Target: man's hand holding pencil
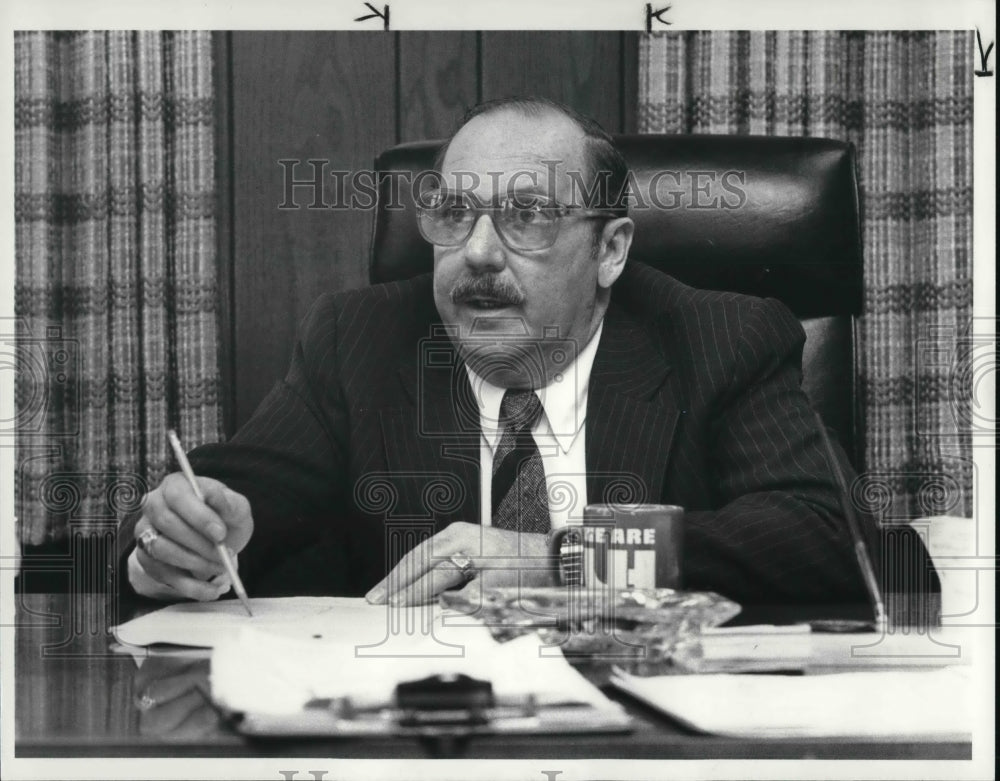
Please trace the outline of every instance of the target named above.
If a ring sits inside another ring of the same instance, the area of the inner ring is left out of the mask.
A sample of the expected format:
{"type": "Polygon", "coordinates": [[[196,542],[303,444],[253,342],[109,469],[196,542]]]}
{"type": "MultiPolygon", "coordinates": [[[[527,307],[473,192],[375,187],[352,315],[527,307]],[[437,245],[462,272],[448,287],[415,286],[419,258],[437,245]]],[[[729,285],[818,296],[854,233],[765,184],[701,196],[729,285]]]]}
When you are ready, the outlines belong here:
{"type": "MultiPolygon", "coordinates": [[[[232,559],[246,546],[253,532],[253,520],[249,500],[217,480],[174,473],[166,477],[159,486],[145,497],[142,515],[134,530],[137,547],[134,555],[143,572],[135,573],[130,565],[129,576],[137,592],[156,597],[179,596],[201,601],[217,599],[234,585],[219,546],[227,548],[232,559]],[[155,582],[155,588],[142,581],[142,574],[155,582]]],[[[237,583],[237,592],[242,591],[241,584],[237,583]]]]}

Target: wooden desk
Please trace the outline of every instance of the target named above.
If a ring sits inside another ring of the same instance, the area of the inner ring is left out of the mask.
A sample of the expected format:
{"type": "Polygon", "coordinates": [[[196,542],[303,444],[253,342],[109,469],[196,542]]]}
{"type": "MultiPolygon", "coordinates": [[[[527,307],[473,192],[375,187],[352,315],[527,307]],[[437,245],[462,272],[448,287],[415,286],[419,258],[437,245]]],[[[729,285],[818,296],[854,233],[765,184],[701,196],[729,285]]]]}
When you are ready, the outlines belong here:
{"type": "Polygon", "coordinates": [[[222,724],[205,697],[192,688],[208,670],[205,661],[148,659],[139,668],[130,656],[110,652],[108,628],[116,619],[112,605],[101,595],[18,594],[16,638],[16,757],[156,757],[315,756],[346,758],[415,758],[432,756],[434,751],[479,758],[760,759],[796,758],[915,759],[971,759],[971,742],[959,739],[934,742],[877,738],[749,740],[699,735],[609,689],[607,693],[624,703],[637,723],[634,731],[626,735],[586,736],[476,737],[466,745],[427,746],[414,739],[351,739],[250,742],[222,724]],[[175,685],[178,696],[168,705],[142,711],[135,702],[152,680],[159,680],[157,692],[175,685]]]}

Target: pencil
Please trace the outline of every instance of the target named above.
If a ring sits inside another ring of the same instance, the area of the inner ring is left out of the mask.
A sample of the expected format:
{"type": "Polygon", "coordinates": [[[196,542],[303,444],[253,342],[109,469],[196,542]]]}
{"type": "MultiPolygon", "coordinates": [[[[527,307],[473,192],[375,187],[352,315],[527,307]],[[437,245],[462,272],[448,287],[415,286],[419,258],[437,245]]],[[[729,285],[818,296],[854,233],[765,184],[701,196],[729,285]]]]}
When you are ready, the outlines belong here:
{"type": "MultiPolygon", "coordinates": [[[[171,429],[168,433],[168,439],[180,467],[197,498],[204,503],[205,498],[197,482],[193,471],[175,431],[171,429]]],[[[253,616],[245,589],[225,547],[221,542],[216,544],[216,549],[223,564],[232,582],[233,587],[249,616],[253,616]]]]}

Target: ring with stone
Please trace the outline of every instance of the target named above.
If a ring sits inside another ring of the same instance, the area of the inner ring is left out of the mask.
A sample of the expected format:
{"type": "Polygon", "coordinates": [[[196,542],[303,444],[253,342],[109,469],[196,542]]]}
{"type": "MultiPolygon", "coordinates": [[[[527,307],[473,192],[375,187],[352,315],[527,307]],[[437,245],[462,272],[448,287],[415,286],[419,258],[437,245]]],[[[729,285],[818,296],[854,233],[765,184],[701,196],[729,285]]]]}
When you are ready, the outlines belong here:
{"type": "Polygon", "coordinates": [[[138,547],[151,557],[153,556],[152,550],[152,546],[159,537],[159,535],[152,529],[147,529],[138,536],[137,541],[138,547]]]}
{"type": "Polygon", "coordinates": [[[468,582],[475,578],[477,570],[471,558],[467,555],[463,553],[457,553],[448,557],[449,561],[460,573],[464,582],[468,582]]]}
{"type": "Polygon", "coordinates": [[[148,711],[157,706],[156,701],[147,693],[143,693],[136,704],[137,708],[142,711],[148,711]]]}

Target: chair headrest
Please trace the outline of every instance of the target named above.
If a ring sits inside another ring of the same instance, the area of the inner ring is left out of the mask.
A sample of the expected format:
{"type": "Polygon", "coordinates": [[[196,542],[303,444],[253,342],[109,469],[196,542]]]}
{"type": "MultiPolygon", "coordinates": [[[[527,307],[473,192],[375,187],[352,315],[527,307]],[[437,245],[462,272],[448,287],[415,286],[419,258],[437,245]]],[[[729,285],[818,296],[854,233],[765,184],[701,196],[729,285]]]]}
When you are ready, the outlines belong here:
{"type": "MultiPolygon", "coordinates": [[[[859,314],[862,306],[862,255],[854,153],[851,144],[826,139],[756,136],[626,135],[614,137],[631,168],[633,189],[630,215],[637,225],[630,255],[695,287],[775,297],[783,301],[801,318],[839,314],[859,314]]],[[[442,141],[426,141],[395,146],[378,157],[379,199],[372,240],[370,279],[374,283],[405,279],[432,269],[432,249],[419,235],[409,183],[417,172],[430,169],[442,141]]]]}

